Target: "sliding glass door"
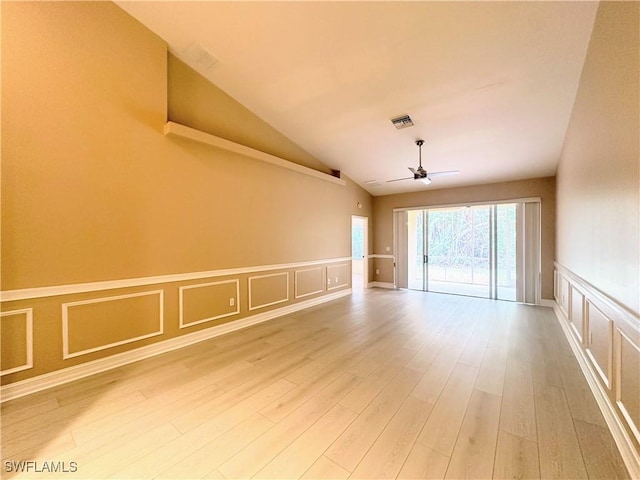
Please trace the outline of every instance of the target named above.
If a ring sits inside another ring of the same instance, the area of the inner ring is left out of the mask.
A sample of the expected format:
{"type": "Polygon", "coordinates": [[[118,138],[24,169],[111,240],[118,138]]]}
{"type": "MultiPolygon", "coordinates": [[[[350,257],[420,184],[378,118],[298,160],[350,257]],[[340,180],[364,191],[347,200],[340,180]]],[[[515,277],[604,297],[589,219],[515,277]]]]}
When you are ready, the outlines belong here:
{"type": "Polygon", "coordinates": [[[402,218],[406,218],[406,235],[399,236],[406,242],[406,287],[410,289],[516,301],[518,297],[517,236],[518,203],[510,204],[481,205],[411,210],[404,212],[402,218]]]}
{"type": "Polygon", "coordinates": [[[496,262],[496,293],[495,298],[504,300],[517,301],[517,245],[516,230],[517,208],[517,204],[499,204],[495,206],[496,216],[496,238],[495,242],[496,262]]]}
{"type": "Polygon", "coordinates": [[[427,212],[422,210],[413,210],[407,212],[407,227],[408,231],[407,240],[407,258],[408,288],[416,290],[427,290],[426,277],[426,245],[425,241],[426,235],[426,222],[427,212]]]}

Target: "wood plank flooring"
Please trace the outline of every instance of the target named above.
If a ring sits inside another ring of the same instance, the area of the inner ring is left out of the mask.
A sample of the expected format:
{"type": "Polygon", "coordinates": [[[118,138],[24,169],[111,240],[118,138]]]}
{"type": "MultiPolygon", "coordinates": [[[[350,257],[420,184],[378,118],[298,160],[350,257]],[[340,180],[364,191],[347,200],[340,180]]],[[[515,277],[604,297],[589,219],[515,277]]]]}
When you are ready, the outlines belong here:
{"type": "Polygon", "coordinates": [[[629,478],[618,451],[551,309],[441,294],[373,289],[336,301],[32,395],[2,404],[2,478],[142,479],[147,478],[303,478],[307,479],[464,478],[620,479],[629,478]],[[77,462],[77,473],[8,473],[4,462],[34,460],[41,471],[45,462],[77,462]]]}

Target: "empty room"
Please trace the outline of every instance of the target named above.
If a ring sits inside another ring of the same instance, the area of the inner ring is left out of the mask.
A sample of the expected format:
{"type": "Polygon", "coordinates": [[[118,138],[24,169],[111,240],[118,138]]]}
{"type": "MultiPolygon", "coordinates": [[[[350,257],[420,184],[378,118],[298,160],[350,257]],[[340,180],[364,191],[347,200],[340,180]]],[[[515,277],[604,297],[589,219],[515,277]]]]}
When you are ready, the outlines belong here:
{"type": "Polygon", "coordinates": [[[1,60],[0,477],[22,479],[250,479],[627,479],[640,478],[640,2],[274,1],[4,1],[0,2],[1,60]]]}

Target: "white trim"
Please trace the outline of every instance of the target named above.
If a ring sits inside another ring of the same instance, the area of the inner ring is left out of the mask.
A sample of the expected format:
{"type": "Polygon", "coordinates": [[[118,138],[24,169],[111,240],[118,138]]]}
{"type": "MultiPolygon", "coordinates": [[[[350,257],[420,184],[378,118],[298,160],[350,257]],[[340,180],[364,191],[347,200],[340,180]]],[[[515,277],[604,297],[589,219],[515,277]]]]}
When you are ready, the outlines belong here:
{"type": "Polygon", "coordinates": [[[597,374],[593,369],[591,364],[577,340],[571,333],[568,327],[568,322],[557,302],[554,308],[555,315],[566,337],[600,409],[612,435],[624,462],[630,474],[631,478],[640,478],[640,454],[635,448],[632,440],[617,414],[603,386],[597,379],[597,374]]]}
{"type": "Polygon", "coordinates": [[[363,289],[368,288],[367,283],[369,276],[369,264],[368,259],[371,258],[369,254],[369,216],[352,215],[350,225],[350,237],[349,242],[351,246],[350,279],[352,289],[354,284],[354,262],[362,261],[362,285],[363,289]],[[362,259],[353,259],[353,234],[355,222],[361,222],[363,229],[363,244],[362,259]]]}
{"type": "Polygon", "coordinates": [[[615,337],[616,353],[615,358],[616,384],[615,395],[616,403],[636,439],[639,444],[640,442],[640,433],[639,426],[635,424],[633,419],[624,405],[621,401],[621,354],[622,340],[623,338],[628,342],[630,346],[638,352],[640,356],[640,346],[636,345],[633,340],[618,328],[616,328],[615,337]]]}
{"type": "Polygon", "coordinates": [[[179,287],[179,328],[181,329],[211,321],[239,314],[240,312],[240,294],[239,279],[222,281],[184,286],[179,287]],[[189,289],[200,288],[217,285],[226,284],[230,283],[236,283],[236,288],[235,303],[236,307],[235,311],[212,317],[203,319],[184,324],[184,300],[183,291],[189,289]]]}
{"type": "Polygon", "coordinates": [[[117,280],[64,285],[0,291],[0,301],[3,302],[63,295],[92,292],[112,289],[138,287],[166,283],[194,280],[223,276],[233,276],[261,271],[289,269],[306,266],[328,264],[336,262],[351,260],[351,257],[340,257],[329,259],[290,263],[235,268],[185,273],[117,280]]]}
{"type": "Polygon", "coordinates": [[[391,289],[396,289],[396,287],[393,283],[385,282],[381,282],[375,281],[373,282],[369,282],[368,287],[370,288],[375,287],[391,289]]]}
{"type": "Polygon", "coordinates": [[[62,304],[62,329],[63,351],[63,359],[68,359],[107,349],[113,347],[164,334],[164,290],[155,290],[146,292],[108,297],[103,297],[95,299],[72,302],[62,304]],[[159,295],[159,330],[155,332],[100,346],[71,353],[69,351],[69,339],[68,312],[70,307],[88,304],[99,303],[120,300],[126,298],[139,297],[149,295],[159,295]]]}
{"type": "Polygon", "coordinates": [[[202,143],[236,153],[294,171],[303,174],[339,185],[346,186],[346,181],[334,176],[281,158],[225,139],[205,132],[170,121],[164,125],[164,135],[173,135],[202,143]]]}
{"type": "Polygon", "coordinates": [[[26,364],[17,366],[9,369],[0,371],[0,376],[1,376],[26,370],[33,368],[33,308],[27,308],[23,309],[1,312],[0,317],[26,314],[25,323],[26,335],[25,339],[26,343],[26,364]]]}
{"type": "Polygon", "coordinates": [[[367,256],[369,257],[368,258],[390,259],[394,260],[395,259],[395,255],[389,254],[372,254],[367,256]]]}
{"type": "Polygon", "coordinates": [[[352,293],[351,289],[346,289],[335,293],[296,303],[277,309],[257,314],[231,322],[190,333],[142,347],[103,358],[59,370],[0,387],[0,401],[4,402],[95,374],[207,340],[211,338],[229,333],[288,314],[347,296],[352,293]]]}
{"type": "MultiPolygon", "coordinates": [[[[350,263],[344,263],[331,265],[327,265],[326,267],[326,271],[327,279],[330,279],[329,272],[329,268],[334,267],[338,267],[342,266],[351,267],[351,258],[349,262],[350,263]]],[[[329,287],[327,283],[327,291],[332,290],[333,290],[344,287],[349,285],[348,281],[345,283],[339,284],[329,287]]]]}
{"type": "Polygon", "coordinates": [[[252,276],[248,277],[248,286],[249,308],[250,311],[266,307],[289,301],[289,272],[282,272],[280,273],[271,274],[256,276],[252,276]],[[286,298],[272,302],[255,306],[253,305],[252,300],[252,280],[256,279],[272,277],[286,275],[286,298]]]}
{"type": "Polygon", "coordinates": [[[439,204],[394,208],[393,211],[394,212],[429,209],[450,208],[472,206],[493,205],[517,203],[541,203],[541,197],[529,197],[525,198],[519,198],[503,200],[493,200],[477,202],[468,202],[448,204],[439,204]]]}
{"type": "Polygon", "coordinates": [[[555,307],[555,303],[554,300],[545,299],[541,299],[539,305],[544,307],[553,308],[555,307]]]}
{"type": "Polygon", "coordinates": [[[563,279],[572,285],[575,284],[584,295],[589,298],[591,304],[597,304],[598,309],[609,318],[615,318],[616,321],[623,321],[636,332],[640,333],[640,318],[637,313],[633,312],[625,306],[619,303],[600,290],[555,261],[554,264],[559,278],[559,284],[563,279]]]}
{"type": "MultiPolygon", "coordinates": [[[[608,389],[612,388],[611,384],[612,372],[613,354],[612,350],[613,346],[613,335],[614,321],[587,299],[586,302],[586,309],[583,313],[583,326],[586,321],[587,330],[586,345],[585,352],[593,363],[593,365],[608,389]],[[607,358],[606,373],[603,369],[599,362],[593,354],[591,347],[592,342],[591,335],[591,307],[599,312],[602,317],[607,323],[606,327],[607,329],[607,358]]],[[[571,309],[571,296],[569,296],[569,306],[571,309]]],[[[569,290],[571,293],[571,284],[569,284],[569,290]]],[[[569,321],[567,323],[573,323],[569,321]]]]}
{"type": "Polygon", "coordinates": [[[321,266],[316,268],[297,270],[294,271],[294,299],[302,298],[324,292],[323,285],[324,287],[324,277],[323,272],[324,270],[321,266]],[[314,270],[319,270],[321,275],[320,283],[321,285],[321,289],[316,291],[310,292],[300,295],[298,295],[298,273],[301,272],[316,271],[314,270]]]}

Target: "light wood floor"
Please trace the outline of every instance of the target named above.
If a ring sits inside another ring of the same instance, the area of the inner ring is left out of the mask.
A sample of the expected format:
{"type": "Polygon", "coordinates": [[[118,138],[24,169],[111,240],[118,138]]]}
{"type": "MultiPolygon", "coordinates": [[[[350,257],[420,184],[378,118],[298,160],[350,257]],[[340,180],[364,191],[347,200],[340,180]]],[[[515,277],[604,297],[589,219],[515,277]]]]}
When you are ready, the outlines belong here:
{"type": "MultiPolygon", "coordinates": [[[[77,473],[50,475],[55,478],[414,478],[595,478],[629,478],[609,432],[551,309],[448,295],[375,289],[176,351],[2,404],[2,456],[4,460],[77,461],[77,473]]],[[[41,472],[31,477],[48,478],[41,472]]]]}

